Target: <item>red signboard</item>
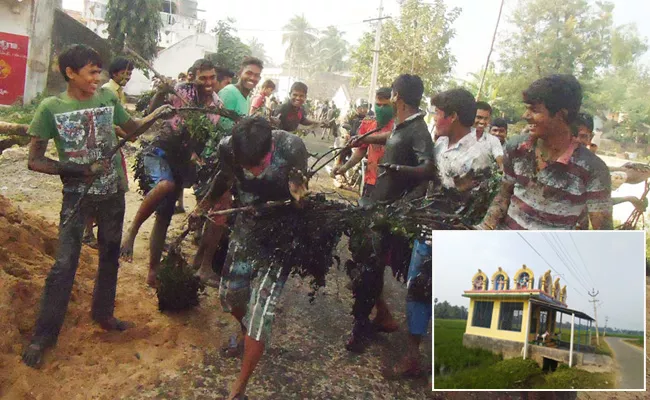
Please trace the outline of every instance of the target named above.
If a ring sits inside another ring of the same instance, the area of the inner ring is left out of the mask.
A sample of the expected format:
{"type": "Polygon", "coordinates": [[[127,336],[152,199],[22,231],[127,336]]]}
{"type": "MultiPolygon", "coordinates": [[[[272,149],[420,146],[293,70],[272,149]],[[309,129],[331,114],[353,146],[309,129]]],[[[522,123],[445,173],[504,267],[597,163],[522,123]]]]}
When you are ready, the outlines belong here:
{"type": "Polygon", "coordinates": [[[26,36],[0,32],[0,104],[9,105],[17,101],[24,93],[29,38],[26,36]]]}

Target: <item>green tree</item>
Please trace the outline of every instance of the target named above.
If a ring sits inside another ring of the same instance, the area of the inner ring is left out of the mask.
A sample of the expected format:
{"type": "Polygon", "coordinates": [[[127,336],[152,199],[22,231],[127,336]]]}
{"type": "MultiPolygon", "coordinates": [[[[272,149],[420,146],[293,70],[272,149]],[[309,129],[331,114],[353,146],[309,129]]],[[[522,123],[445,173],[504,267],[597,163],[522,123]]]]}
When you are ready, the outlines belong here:
{"type": "MultiPolygon", "coordinates": [[[[460,8],[448,9],[443,0],[435,0],[430,3],[424,3],[418,0],[405,0],[401,7],[400,16],[394,20],[385,20],[382,30],[378,77],[378,85],[383,86],[390,85],[396,76],[402,73],[410,73],[420,75],[425,85],[425,93],[432,94],[441,87],[455,62],[448,45],[455,33],[452,25],[460,13],[460,8]]],[[[362,37],[358,45],[351,55],[354,82],[368,87],[370,82],[374,45],[374,34],[368,31],[362,37]]]]}
{"type": "Polygon", "coordinates": [[[249,48],[252,56],[260,59],[266,64],[270,63],[271,61],[266,52],[263,44],[255,37],[248,41],[247,45],[249,48]]]}
{"type": "Polygon", "coordinates": [[[218,66],[223,67],[235,72],[239,70],[241,61],[247,56],[252,54],[250,47],[243,43],[241,39],[236,35],[236,31],[233,25],[236,21],[230,17],[229,19],[217,21],[217,26],[211,31],[216,35],[218,42],[218,49],[217,53],[207,56],[218,66]]]}
{"type": "Polygon", "coordinates": [[[156,56],[158,51],[157,44],[162,23],[160,12],[162,11],[162,0],[109,0],[107,7],[106,19],[108,36],[112,47],[117,54],[121,53],[125,44],[147,60],[152,61],[156,56]]]}
{"type": "Polygon", "coordinates": [[[348,44],[342,37],[344,32],[340,31],[334,26],[329,26],[321,32],[321,36],[318,41],[315,47],[316,51],[316,58],[318,61],[317,68],[320,70],[324,70],[330,72],[343,70],[347,68],[347,64],[345,61],[348,51],[348,44]]]}
{"type": "Polygon", "coordinates": [[[314,53],[314,46],[318,40],[317,35],[317,30],[312,27],[303,15],[302,16],[294,15],[283,28],[285,32],[282,36],[282,45],[288,45],[285,54],[285,59],[289,62],[291,66],[296,66],[300,67],[309,64],[309,60],[314,53]]]}

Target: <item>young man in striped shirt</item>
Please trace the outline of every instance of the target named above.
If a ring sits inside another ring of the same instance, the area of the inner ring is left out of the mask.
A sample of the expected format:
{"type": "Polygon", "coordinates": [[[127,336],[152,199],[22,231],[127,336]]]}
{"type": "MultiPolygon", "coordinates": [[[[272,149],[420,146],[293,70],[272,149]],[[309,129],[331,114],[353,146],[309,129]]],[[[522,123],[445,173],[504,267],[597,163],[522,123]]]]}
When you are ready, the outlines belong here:
{"type": "Polygon", "coordinates": [[[582,87],[575,77],[568,75],[552,75],[533,82],[523,95],[526,111],[523,116],[531,127],[530,132],[513,138],[506,143],[504,162],[504,177],[500,190],[482,222],[476,227],[482,229],[559,229],[570,230],[575,228],[581,214],[587,212],[593,229],[613,229],[612,216],[611,183],[609,170],[603,161],[574,139],[570,126],[576,119],[582,100],[582,87]]]}

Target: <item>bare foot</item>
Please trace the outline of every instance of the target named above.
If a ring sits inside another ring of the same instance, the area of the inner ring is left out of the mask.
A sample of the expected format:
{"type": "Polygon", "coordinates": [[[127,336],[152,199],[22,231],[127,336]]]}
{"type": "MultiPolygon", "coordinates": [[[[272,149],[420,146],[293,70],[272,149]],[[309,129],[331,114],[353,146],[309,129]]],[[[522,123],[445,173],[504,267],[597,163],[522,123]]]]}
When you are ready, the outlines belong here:
{"type": "Polygon", "coordinates": [[[206,285],[214,288],[218,288],[220,283],[220,277],[210,268],[205,268],[201,267],[195,275],[206,285]]]}
{"type": "Polygon", "coordinates": [[[396,321],[391,318],[391,319],[378,320],[376,319],[371,322],[373,326],[376,331],[386,333],[391,333],[396,331],[400,328],[396,321]]]}
{"type": "Polygon", "coordinates": [[[135,324],[131,322],[125,321],[120,320],[114,317],[113,317],[97,321],[104,330],[111,331],[124,331],[135,326],[135,324]]]}
{"type": "Polygon", "coordinates": [[[248,400],[248,398],[245,394],[245,388],[246,390],[245,384],[242,384],[238,378],[233,385],[230,394],[228,398],[230,400],[248,400]]]}
{"type": "Polygon", "coordinates": [[[154,269],[149,269],[148,275],[147,278],[147,285],[154,289],[158,287],[157,275],[157,271],[153,270],[154,269]]]}
{"type": "Polygon", "coordinates": [[[121,245],[120,252],[120,257],[123,261],[128,262],[132,262],[133,260],[133,256],[134,240],[132,240],[128,237],[126,237],[123,241],[121,245]]]}

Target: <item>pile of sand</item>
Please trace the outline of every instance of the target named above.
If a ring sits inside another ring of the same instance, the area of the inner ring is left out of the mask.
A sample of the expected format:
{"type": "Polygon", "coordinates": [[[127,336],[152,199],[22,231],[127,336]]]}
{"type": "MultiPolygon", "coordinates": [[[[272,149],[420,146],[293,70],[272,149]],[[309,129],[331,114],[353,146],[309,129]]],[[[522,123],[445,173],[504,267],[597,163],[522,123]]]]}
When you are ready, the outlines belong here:
{"type": "Polygon", "coordinates": [[[146,269],[143,265],[123,264],[120,270],[115,315],[136,323],[136,327],[124,333],[102,331],[90,318],[90,307],[97,264],[97,251],[83,246],[78,269],[66,318],[57,346],[46,354],[45,362],[41,370],[33,370],[20,363],[20,354],[31,336],[45,279],[54,261],[57,245],[57,227],[41,218],[30,215],[13,206],[5,197],[0,196],[0,397],[37,399],[118,398],[136,390],[155,387],[162,377],[176,374],[182,366],[201,359],[204,349],[209,350],[220,344],[220,329],[216,322],[220,315],[214,296],[203,299],[201,306],[184,314],[166,315],[158,312],[155,293],[143,283],[146,269]]]}

